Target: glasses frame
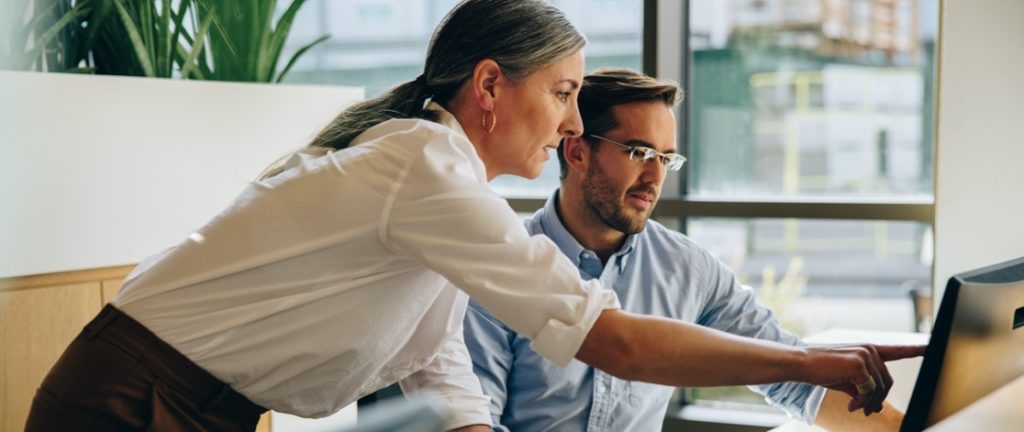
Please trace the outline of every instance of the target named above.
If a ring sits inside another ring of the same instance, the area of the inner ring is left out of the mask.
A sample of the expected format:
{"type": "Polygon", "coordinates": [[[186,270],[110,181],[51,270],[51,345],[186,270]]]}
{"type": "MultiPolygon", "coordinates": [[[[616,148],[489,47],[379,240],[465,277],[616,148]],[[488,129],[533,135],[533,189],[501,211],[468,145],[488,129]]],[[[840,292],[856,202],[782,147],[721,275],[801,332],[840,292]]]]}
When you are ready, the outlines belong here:
{"type": "Polygon", "coordinates": [[[625,144],[618,141],[594,134],[587,134],[587,136],[596,139],[613,143],[629,151],[629,158],[634,161],[645,163],[652,161],[657,157],[659,161],[667,171],[676,172],[681,170],[683,165],[687,160],[685,156],[675,153],[662,153],[650,147],[638,146],[625,144]]]}

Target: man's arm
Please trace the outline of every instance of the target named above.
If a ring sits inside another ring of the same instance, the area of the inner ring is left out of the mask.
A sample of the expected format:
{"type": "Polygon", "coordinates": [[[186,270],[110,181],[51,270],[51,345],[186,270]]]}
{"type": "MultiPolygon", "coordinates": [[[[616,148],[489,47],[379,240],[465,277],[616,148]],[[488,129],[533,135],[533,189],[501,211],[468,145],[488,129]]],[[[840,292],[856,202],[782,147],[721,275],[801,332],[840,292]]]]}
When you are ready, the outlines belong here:
{"type": "Polygon", "coordinates": [[[879,346],[867,345],[831,348],[795,347],[737,336],[691,324],[658,317],[641,316],[617,310],[604,310],[594,324],[576,355],[577,359],[622,379],[643,381],[674,386],[713,386],[758,384],[787,381],[806,382],[841,391],[854,398],[849,410],[862,409],[867,413],[878,412],[893,382],[883,362],[923,355],[924,346],[879,346]],[[857,388],[874,387],[861,394],[857,388]]]}
{"type": "Polygon", "coordinates": [[[490,413],[495,431],[508,431],[500,422],[507,402],[508,377],[514,362],[514,355],[511,344],[515,336],[514,332],[502,324],[488,312],[475,302],[471,301],[467,309],[464,321],[464,333],[466,346],[472,360],[473,369],[479,380],[484,393],[490,397],[490,413]]]}
{"type": "Polygon", "coordinates": [[[850,397],[843,393],[829,390],[827,391],[819,409],[816,424],[830,431],[898,431],[904,414],[886,402],[883,409],[878,415],[866,416],[859,412],[850,412],[847,408],[851,401],[850,397]]]}
{"type": "MultiPolygon", "coordinates": [[[[806,345],[795,335],[783,329],[779,319],[772,310],[758,303],[756,294],[751,288],[743,286],[733,272],[725,264],[702,248],[696,248],[700,252],[688,263],[698,278],[696,282],[704,296],[696,323],[735,335],[773,341],[794,346],[806,345]]],[[[826,389],[805,383],[788,381],[754,386],[749,387],[765,397],[771,404],[808,423],[813,423],[826,389]]]]}

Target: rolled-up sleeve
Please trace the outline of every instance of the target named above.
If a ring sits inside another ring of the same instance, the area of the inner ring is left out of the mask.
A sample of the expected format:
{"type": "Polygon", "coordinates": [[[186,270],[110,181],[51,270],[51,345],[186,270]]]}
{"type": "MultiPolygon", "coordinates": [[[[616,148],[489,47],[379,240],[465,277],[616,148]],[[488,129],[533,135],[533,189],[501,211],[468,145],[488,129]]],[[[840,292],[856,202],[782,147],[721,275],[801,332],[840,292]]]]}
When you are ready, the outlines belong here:
{"type": "MultiPolygon", "coordinates": [[[[769,309],[757,303],[755,292],[748,287],[741,285],[733,273],[717,259],[705,253],[699,262],[705,269],[706,280],[703,285],[709,288],[709,296],[699,321],[700,324],[737,335],[778,342],[794,346],[801,346],[805,345],[797,336],[783,329],[776,315],[769,309]]],[[[824,388],[805,383],[795,382],[782,382],[748,387],[763,396],[768,403],[781,409],[793,418],[798,418],[812,425],[825,392],[824,388]]]]}
{"type": "Polygon", "coordinates": [[[620,308],[615,292],[607,290],[597,281],[582,281],[573,265],[546,236],[529,236],[518,217],[505,200],[489,189],[473,161],[476,155],[468,142],[454,142],[450,139],[427,143],[422,154],[410,163],[399,179],[383,222],[382,240],[398,255],[410,257],[442,275],[512,329],[532,340],[531,348],[563,368],[572,360],[602,310],[620,308]]]}

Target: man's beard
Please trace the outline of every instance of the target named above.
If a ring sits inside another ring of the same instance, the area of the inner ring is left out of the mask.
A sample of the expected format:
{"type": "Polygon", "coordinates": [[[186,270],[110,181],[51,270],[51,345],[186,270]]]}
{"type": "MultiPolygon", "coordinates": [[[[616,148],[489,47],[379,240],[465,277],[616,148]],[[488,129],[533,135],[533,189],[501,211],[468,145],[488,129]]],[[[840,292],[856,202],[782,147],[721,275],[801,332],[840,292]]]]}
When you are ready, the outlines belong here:
{"type": "MultiPolygon", "coordinates": [[[[584,201],[592,214],[605,224],[610,227],[626,234],[634,234],[643,230],[649,217],[650,210],[645,214],[634,216],[627,215],[623,210],[624,203],[619,202],[622,195],[609,181],[605,171],[600,165],[596,157],[592,157],[586,175],[582,182],[582,192],[584,201]]],[[[636,191],[647,193],[656,197],[656,191],[651,187],[637,186],[636,191]]]]}

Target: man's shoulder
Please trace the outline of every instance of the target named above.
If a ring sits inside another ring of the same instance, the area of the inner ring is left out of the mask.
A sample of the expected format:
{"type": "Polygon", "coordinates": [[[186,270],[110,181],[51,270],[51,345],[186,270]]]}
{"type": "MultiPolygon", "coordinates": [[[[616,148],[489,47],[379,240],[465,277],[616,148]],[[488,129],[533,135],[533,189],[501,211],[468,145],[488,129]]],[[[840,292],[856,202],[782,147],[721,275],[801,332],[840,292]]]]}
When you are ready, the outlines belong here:
{"type": "Polygon", "coordinates": [[[650,220],[642,233],[642,237],[638,240],[637,249],[640,253],[645,255],[645,259],[665,260],[664,265],[683,265],[693,270],[693,266],[698,265],[702,267],[713,267],[717,265],[717,259],[710,250],[679,231],[665,226],[657,221],[650,220]]]}
{"type": "Polygon", "coordinates": [[[546,234],[542,222],[544,212],[548,209],[542,207],[529,216],[523,219],[523,224],[530,235],[546,234]]]}
{"type": "Polygon", "coordinates": [[[681,232],[677,230],[669,228],[654,219],[648,221],[647,225],[642,233],[642,239],[657,247],[672,249],[683,252],[691,251],[698,252],[703,252],[704,248],[698,244],[681,232]]]}

